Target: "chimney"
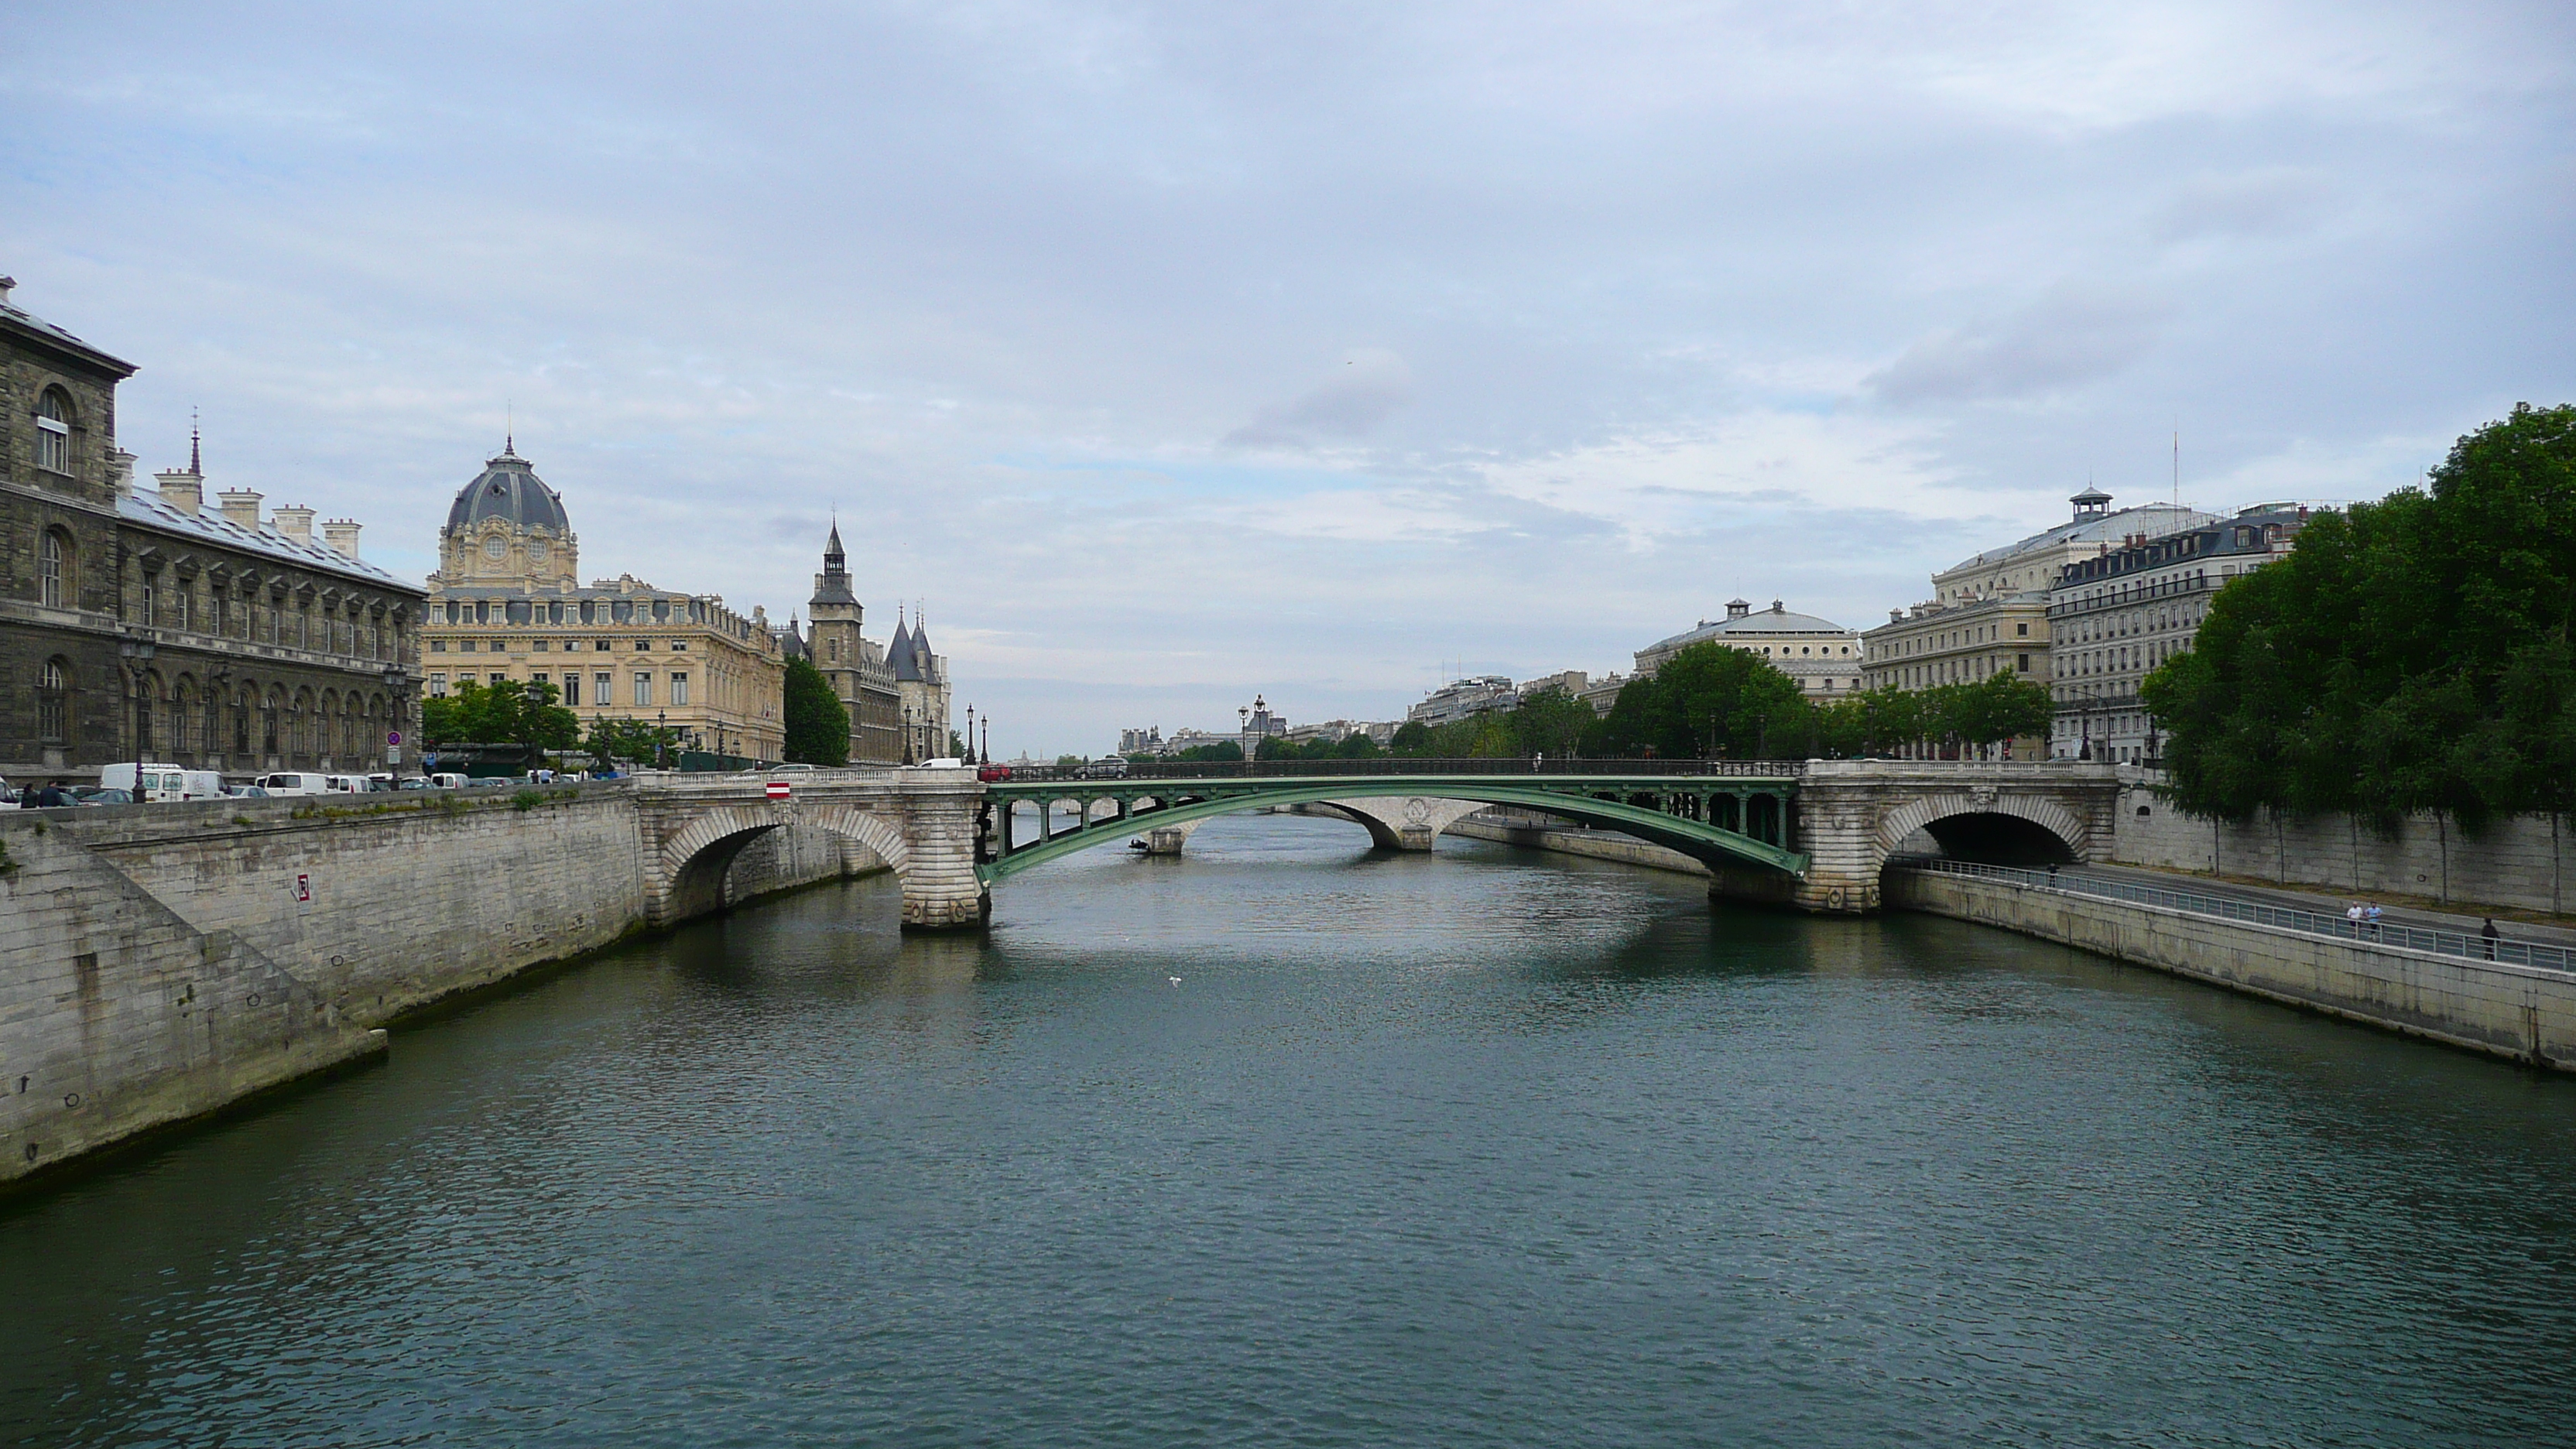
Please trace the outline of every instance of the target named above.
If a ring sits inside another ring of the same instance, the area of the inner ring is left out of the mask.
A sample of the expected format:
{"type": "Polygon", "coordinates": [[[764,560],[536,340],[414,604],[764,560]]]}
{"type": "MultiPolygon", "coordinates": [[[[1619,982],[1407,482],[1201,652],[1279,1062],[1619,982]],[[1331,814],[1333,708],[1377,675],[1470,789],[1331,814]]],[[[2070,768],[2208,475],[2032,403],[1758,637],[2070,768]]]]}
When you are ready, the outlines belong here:
{"type": "Polygon", "coordinates": [[[218,495],[220,509],[226,520],[238,526],[255,531],[260,527],[260,506],[264,496],[256,491],[244,489],[227,489],[218,495]]]}
{"type": "Polygon", "coordinates": [[[277,532],[300,543],[311,543],[312,524],[316,515],[314,510],[299,505],[272,510],[271,525],[277,532]]]}
{"type": "Polygon", "coordinates": [[[201,512],[203,500],[203,478],[195,471],[174,469],[157,472],[155,476],[161,500],[189,517],[197,517],[201,512]]]}
{"type": "Polygon", "coordinates": [[[133,495],[134,490],[134,470],[135,456],[121,448],[114,448],[108,455],[110,479],[120,497],[133,495]]]}
{"type": "Polygon", "coordinates": [[[8,302],[9,295],[16,284],[13,276],[0,276],[0,305],[15,305],[8,302]]]}
{"type": "Polygon", "coordinates": [[[326,520],[323,526],[325,540],[329,547],[353,560],[359,558],[359,537],[362,525],[352,520],[342,519],[338,520],[326,520]]]}

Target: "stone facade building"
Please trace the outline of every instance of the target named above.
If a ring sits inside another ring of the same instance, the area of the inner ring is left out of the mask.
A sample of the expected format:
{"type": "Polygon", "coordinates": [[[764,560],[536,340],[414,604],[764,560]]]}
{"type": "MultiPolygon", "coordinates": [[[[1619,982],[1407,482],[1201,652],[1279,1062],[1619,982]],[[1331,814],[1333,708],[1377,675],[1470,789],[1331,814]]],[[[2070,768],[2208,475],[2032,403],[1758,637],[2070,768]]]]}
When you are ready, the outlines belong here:
{"type": "MultiPolygon", "coordinates": [[[[864,608],[852,589],[845,553],[835,524],[830,533],[808,607],[809,629],[793,646],[818,668],[849,714],[849,763],[901,764],[931,757],[915,752],[905,729],[905,698],[885,652],[862,634],[864,608]]],[[[909,643],[899,623],[896,639],[909,643]]]]}
{"type": "MultiPolygon", "coordinates": [[[[2051,589],[2067,566],[2214,520],[2205,514],[2167,503],[2112,511],[2110,495],[2090,487],[2071,497],[2071,521],[1970,558],[1932,576],[1933,597],[1908,609],[1891,610],[1889,622],[1863,635],[1863,687],[1917,690],[1978,681],[2007,672],[2049,687],[2053,682],[2051,589]]],[[[2006,758],[2039,757],[2051,747],[2034,736],[1997,749],[2006,758]]]]}
{"type": "Polygon", "coordinates": [[[0,278],[0,775],[13,780],[95,774],[104,763],[145,759],[242,774],[287,767],[361,773],[397,763],[417,724],[417,588],[358,558],[358,523],[328,519],[316,543],[311,508],[279,507],[263,522],[259,492],[228,489],[208,512],[200,461],[157,475],[157,493],[136,490],[133,457],[116,446],[115,389],[135,368],[9,302],[10,279],[0,278]]]}
{"type": "Polygon", "coordinates": [[[2063,566],[2045,605],[2050,629],[2059,644],[2052,692],[2057,706],[2050,749],[2053,757],[2135,764],[2156,761],[2160,742],[2157,723],[2138,698],[2138,684],[2156,667],[2188,647],[2217,590],[2290,552],[2307,514],[2295,504],[2272,503],[2248,507],[2229,520],[2145,540],[2063,566]]]}
{"type": "Polygon", "coordinates": [[[1635,678],[1649,677],[1676,652],[1699,643],[1715,643],[1758,655],[1797,681],[1808,698],[1824,700],[1860,687],[1860,636],[1854,631],[1820,618],[1787,611],[1782,600],[1775,599],[1768,610],[1754,613],[1749,602],[1740,598],[1728,602],[1726,618],[1716,621],[1702,620],[1693,628],[1635,652],[1635,678]]]}
{"type": "Polygon", "coordinates": [[[762,609],[740,616],[718,596],[665,591],[628,575],[581,585],[577,541],[561,498],[508,443],[458,494],[441,533],[441,568],[430,576],[421,634],[428,692],[440,696],[467,680],[488,684],[508,680],[549,684],[581,720],[627,719],[681,730],[685,747],[771,761],[783,755],[784,657],[762,609]]]}

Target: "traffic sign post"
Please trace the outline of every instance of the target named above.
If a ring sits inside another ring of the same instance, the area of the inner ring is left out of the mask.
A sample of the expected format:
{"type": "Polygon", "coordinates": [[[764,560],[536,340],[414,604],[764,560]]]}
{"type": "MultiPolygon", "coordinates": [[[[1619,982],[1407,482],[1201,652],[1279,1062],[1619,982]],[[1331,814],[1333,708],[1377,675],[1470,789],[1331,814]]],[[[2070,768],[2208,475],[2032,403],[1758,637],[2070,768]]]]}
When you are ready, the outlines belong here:
{"type": "Polygon", "coordinates": [[[766,783],[766,796],[770,801],[785,801],[791,799],[792,787],[790,782],[773,780],[766,783]]]}

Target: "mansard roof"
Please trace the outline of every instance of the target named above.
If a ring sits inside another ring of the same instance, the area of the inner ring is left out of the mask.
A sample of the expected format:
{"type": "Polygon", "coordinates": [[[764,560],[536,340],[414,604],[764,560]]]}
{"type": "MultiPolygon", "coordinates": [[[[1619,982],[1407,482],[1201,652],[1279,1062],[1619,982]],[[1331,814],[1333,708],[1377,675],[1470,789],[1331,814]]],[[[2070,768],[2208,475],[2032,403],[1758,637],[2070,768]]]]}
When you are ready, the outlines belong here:
{"type": "Polygon", "coordinates": [[[531,465],[506,444],[503,453],[488,460],[485,469],[459,491],[449,513],[445,529],[451,533],[489,518],[498,518],[519,527],[545,526],[560,536],[570,534],[568,519],[559,496],[533,473],[531,465]]]}

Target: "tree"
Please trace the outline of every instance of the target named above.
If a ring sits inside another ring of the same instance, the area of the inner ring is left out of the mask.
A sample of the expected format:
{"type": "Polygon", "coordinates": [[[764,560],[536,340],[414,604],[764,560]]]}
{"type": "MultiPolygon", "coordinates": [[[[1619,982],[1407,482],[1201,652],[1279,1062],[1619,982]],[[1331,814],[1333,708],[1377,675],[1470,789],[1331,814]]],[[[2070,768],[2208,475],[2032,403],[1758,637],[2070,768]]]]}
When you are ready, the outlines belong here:
{"type": "Polygon", "coordinates": [[[1585,753],[1672,758],[1776,758],[1807,753],[1817,740],[1818,721],[1796,682],[1759,656],[1715,643],[1691,644],[1666,660],[1655,675],[1625,684],[1608,715],[1586,732],[1585,753]]]}
{"type": "Polygon", "coordinates": [[[784,690],[784,754],[787,761],[831,767],[847,765],[850,715],[820,670],[808,659],[792,656],[786,663],[784,690]]]}
{"type": "Polygon", "coordinates": [[[513,744],[557,751],[573,748],[580,738],[580,721],[573,712],[558,705],[556,688],[550,683],[505,680],[486,685],[471,680],[460,682],[453,695],[424,701],[423,737],[432,744],[513,744]]]}
{"type": "Polygon", "coordinates": [[[1596,718],[1591,706],[1562,688],[1552,686],[1524,696],[1507,718],[1517,753],[1563,758],[1578,754],[1585,733],[1596,718]]]}
{"type": "Polygon", "coordinates": [[[2140,692],[2170,735],[2164,751],[2177,803],[2196,814],[2240,821],[2259,811],[2352,811],[2387,829],[2416,810],[2452,815],[2473,831],[2494,815],[2525,810],[2567,811],[2576,770],[2576,650],[2576,407],[2521,407],[2460,440],[2422,488],[2310,518],[2290,555],[2221,589],[2191,647],[2150,674],[2140,692]]]}
{"type": "Polygon", "coordinates": [[[1422,756],[1427,754],[1431,740],[1431,728],[1420,720],[1409,720],[1397,728],[1392,737],[1390,748],[1391,753],[1402,756],[1422,756]]]}
{"type": "Polygon", "coordinates": [[[593,720],[590,732],[580,747],[604,768],[619,761],[651,766],[667,763],[681,747],[681,731],[676,728],[656,725],[630,719],[609,719],[604,717],[593,720]]]}
{"type": "Polygon", "coordinates": [[[2046,736],[2053,719],[2054,705],[2045,687],[2006,670],[1975,682],[1944,685],[1921,691],[1915,738],[1936,739],[1952,745],[1987,745],[2028,736],[2046,736]]]}

